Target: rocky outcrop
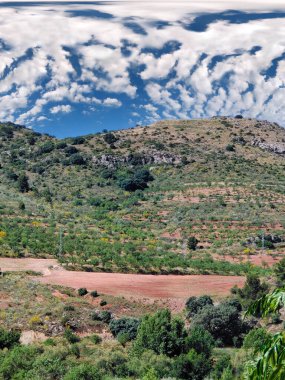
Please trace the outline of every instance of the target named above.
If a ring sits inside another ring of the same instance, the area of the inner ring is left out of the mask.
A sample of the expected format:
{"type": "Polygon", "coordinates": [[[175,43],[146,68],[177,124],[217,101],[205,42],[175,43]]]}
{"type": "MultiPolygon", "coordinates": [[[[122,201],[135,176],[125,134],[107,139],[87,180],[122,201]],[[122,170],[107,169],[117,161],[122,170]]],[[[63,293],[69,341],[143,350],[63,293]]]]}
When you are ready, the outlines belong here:
{"type": "Polygon", "coordinates": [[[273,143],[267,142],[263,140],[259,139],[254,139],[251,144],[253,146],[255,146],[267,151],[278,154],[283,155],[285,155],[285,144],[283,143],[273,143]]]}
{"type": "Polygon", "coordinates": [[[154,164],[155,165],[160,165],[164,164],[175,165],[181,164],[183,160],[181,156],[163,152],[159,152],[155,151],[156,152],[139,153],[135,154],[123,155],[122,156],[116,155],[106,154],[99,156],[94,156],[92,160],[95,165],[108,167],[109,168],[115,168],[121,165],[125,165],[126,164],[131,166],[144,165],[154,164]]]}

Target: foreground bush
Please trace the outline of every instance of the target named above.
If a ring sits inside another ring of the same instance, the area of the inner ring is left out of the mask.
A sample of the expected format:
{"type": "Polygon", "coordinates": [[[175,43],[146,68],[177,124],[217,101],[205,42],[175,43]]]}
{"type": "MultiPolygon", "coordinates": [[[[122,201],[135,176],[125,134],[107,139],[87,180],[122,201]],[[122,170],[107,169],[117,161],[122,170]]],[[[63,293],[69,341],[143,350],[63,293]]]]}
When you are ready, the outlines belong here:
{"type": "Polygon", "coordinates": [[[191,316],[195,315],[196,313],[202,309],[207,305],[213,305],[213,301],[210,296],[205,295],[203,296],[197,297],[193,296],[189,298],[186,302],[186,308],[189,313],[188,315],[191,316]]]}
{"type": "Polygon", "coordinates": [[[20,335],[21,335],[20,332],[14,330],[8,331],[3,328],[0,328],[0,349],[8,348],[8,349],[14,346],[19,343],[20,335]]]}
{"type": "Polygon", "coordinates": [[[140,322],[138,319],[125,317],[125,318],[118,319],[114,319],[110,322],[109,327],[112,334],[116,337],[120,334],[128,334],[129,338],[129,340],[132,340],[136,338],[138,329],[140,324],[140,322]]]}
{"type": "Polygon", "coordinates": [[[248,331],[248,324],[242,321],[239,308],[240,304],[236,304],[235,302],[225,302],[217,306],[207,305],[202,309],[193,317],[192,322],[192,327],[198,327],[202,328],[206,330],[212,335],[214,339],[220,342],[225,345],[233,345],[240,344],[242,334],[248,331]]]}
{"type": "Polygon", "coordinates": [[[172,318],[171,314],[169,310],[162,310],[152,315],[147,315],[143,318],[138,331],[137,337],[134,343],[134,352],[139,353],[146,349],[150,349],[159,354],[164,354],[171,357],[180,354],[186,350],[186,338],[187,334],[182,321],[177,318],[172,318]]]}

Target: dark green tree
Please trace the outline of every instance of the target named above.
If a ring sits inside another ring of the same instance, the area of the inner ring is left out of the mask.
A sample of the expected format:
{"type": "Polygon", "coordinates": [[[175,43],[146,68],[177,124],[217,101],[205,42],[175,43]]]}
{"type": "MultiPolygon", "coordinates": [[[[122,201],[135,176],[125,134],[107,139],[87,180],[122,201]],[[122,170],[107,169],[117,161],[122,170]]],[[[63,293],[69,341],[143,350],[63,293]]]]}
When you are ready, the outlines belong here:
{"type": "Polygon", "coordinates": [[[243,306],[247,307],[254,301],[263,296],[267,292],[269,287],[266,283],[261,283],[260,279],[257,275],[253,274],[248,274],[246,280],[244,287],[242,289],[236,288],[232,288],[232,293],[237,295],[240,299],[243,305],[243,306]]]}
{"type": "Polygon", "coordinates": [[[29,183],[28,180],[29,180],[27,176],[24,174],[20,174],[18,180],[18,188],[20,192],[24,193],[29,191],[30,189],[29,183]]]}
{"type": "Polygon", "coordinates": [[[186,308],[189,313],[188,316],[190,316],[190,317],[194,315],[200,310],[207,305],[213,305],[213,301],[210,296],[205,295],[203,296],[197,297],[193,296],[189,298],[186,302],[186,308]]]}
{"type": "Polygon", "coordinates": [[[191,250],[196,250],[197,246],[199,242],[197,238],[193,236],[189,238],[187,242],[188,249],[191,250]]]}
{"type": "Polygon", "coordinates": [[[132,340],[136,338],[138,329],[139,328],[140,322],[138,319],[125,317],[124,318],[111,320],[109,327],[112,334],[116,337],[120,334],[128,334],[129,336],[129,340],[132,340]]]}
{"type": "Polygon", "coordinates": [[[5,328],[0,327],[0,349],[8,348],[8,349],[19,343],[20,336],[20,332],[15,330],[10,330],[10,331],[3,329],[5,328]]]}
{"type": "Polygon", "coordinates": [[[278,286],[284,286],[285,282],[285,258],[282,258],[281,261],[274,266],[274,274],[275,274],[278,286]]]}
{"type": "Polygon", "coordinates": [[[188,349],[193,349],[199,354],[203,354],[207,357],[209,358],[211,356],[213,348],[214,348],[215,342],[211,334],[206,330],[201,327],[197,326],[199,327],[195,327],[190,330],[189,335],[187,339],[187,343],[188,349]]]}
{"type": "Polygon", "coordinates": [[[153,315],[147,315],[143,318],[139,328],[136,340],[135,339],[133,347],[135,353],[140,353],[147,349],[153,350],[156,354],[164,354],[168,356],[174,356],[179,355],[186,350],[186,340],[187,334],[182,321],[177,318],[172,318],[170,311],[166,309],[159,311],[153,315]]]}
{"type": "Polygon", "coordinates": [[[187,354],[183,354],[178,357],[174,362],[172,376],[175,378],[180,379],[199,380],[203,380],[210,372],[212,368],[212,364],[210,360],[203,354],[199,354],[192,348],[187,354]]]}
{"type": "Polygon", "coordinates": [[[86,363],[77,366],[73,368],[64,376],[63,380],[99,380],[102,378],[101,377],[96,367],[86,363]]]}
{"type": "Polygon", "coordinates": [[[116,143],[114,142],[118,141],[118,139],[113,133],[110,132],[106,133],[103,137],[104,141],[108,144],[110,145],[116,143]]]}
{"type": "Polygon", "coordinates": [[[233,343],[237,344],[241,337],[243,333],[248,332],[248,324],[244,322],[241,318],[239,310],[234,306],[225,302],[219,305],[215,306],[210,305],[206,306],[202,309],[193,317],[192,322],[192,327],[200,327],[208,331],[212,335],[214,339],[220,341],[226,345],[233,345],[233,343]]]}

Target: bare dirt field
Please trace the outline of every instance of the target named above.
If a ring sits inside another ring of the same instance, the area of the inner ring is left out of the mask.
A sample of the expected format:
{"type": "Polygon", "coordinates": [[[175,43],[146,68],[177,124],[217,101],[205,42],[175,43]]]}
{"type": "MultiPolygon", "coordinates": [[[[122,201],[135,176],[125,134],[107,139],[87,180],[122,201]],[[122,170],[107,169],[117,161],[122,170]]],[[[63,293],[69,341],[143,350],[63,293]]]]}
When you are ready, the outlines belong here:
{"type": "Polygon", "coordinates": [[[116,296],[123,296],[127,298],[146,300],[155,300],[159,299],[176,300],[185,300],[187,297],[208,294],[214,297],[221,297],[229,294],[231,288],[235,285],[242,286],[245,280],[244,277],[232,276],[206,275],[188,275],[184,276],[174,275],[150,275],[130,274],[108,273],[95,273],[75,271],[67,271],[58,264],[56,260],[50,259],[20,259],[0,258],[0,267],[2,271],[24,271],[31,270],[44,273],[42,277],[35,277],[34,279],[42,283],[66,286],[74,288],[86,287],[89,290],[96,290],[101,293],[116,296]]]}

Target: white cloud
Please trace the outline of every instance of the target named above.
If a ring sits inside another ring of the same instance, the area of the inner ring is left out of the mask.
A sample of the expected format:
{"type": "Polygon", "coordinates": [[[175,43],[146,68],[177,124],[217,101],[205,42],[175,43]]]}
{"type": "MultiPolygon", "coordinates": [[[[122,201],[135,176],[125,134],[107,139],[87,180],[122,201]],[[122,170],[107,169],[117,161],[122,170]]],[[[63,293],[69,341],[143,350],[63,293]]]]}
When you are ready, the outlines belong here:
{"type": "Polygon", "coordinates": [[[50,109],[50,111],[52,114],[63,113],[70,113],[72,111],[72,107],[69,105],[60,105],[56,106],[50,109]]]}
{"type": "Polygon", "coordinates": [[[119,98],[122,93],[131,99],[140,96],[137,86],[142,86],[147,95],[140,100],[148,119],[157,120],[160,116],[186,118],[238,113],[242,110],[246,115],[263,117],[285,123],[285,112],[279,105],[283,103],[285,80],[285,61],[276,64],[276,76],[266,78],[262,73],[269,69],[273,61],[285,52],[285,24],[283,18],[253,20],[243,24],[232,24],[219,20],[210,24],[205,31],[198,33],[184,28],[181,21],[190,23],[198,12],[220,12],[226,9],[261,12],[277,9],[285,11],[284,0],[241,2],[236,0],[176,2],[143,2],[134,0],[126,2],[107,2],[88,4],[88,8],[112,14],[114,18],[84,17],[71,17],[66,10],[75,11],[86,9],[85,4],[45,4],[30,7],[28,3],[15,7],[10,6],[1,7],[0,18],[0,38],[10,49],[1,51],[0,74],[0,119],[14,120],[21,123],[31,123],[39,120],[44,109],[55,103],[65,103],[51,108],[51,114],[70,112],[75,102],[85,105],[87,110],[100,106],[119,107],[123,105],[119,98]],[[131,15],[146,31],[145,35],[139,34],[124,25],[126,17],[131,15]],[[157,54],[151,50],[162,48],[168,41],[177,41],[180,47],[176,51],[157,54]],[[130,73],[131,68],[143,67],[138,76],[140,80],[135,81],[130,73]],[[153,22],[158,20],[168,22],[163,28],[157,28],[153,22]],[[253,54],[249,53],[253,46],[260,46],[261,50],[253,54]],[[128,40],[128,54],[124,54],[124,43],[128,40]],[[217,55],[227,59],[216,59],[217,55]]]}
{"type": "Polygon", "coordinates": [[[102,103],[104,106],[113,107],[118,107],[122,106],[121,100],[120,102],[118,99],[112,98],[107,98],[105,99],[104,99],[102,103]]]}

